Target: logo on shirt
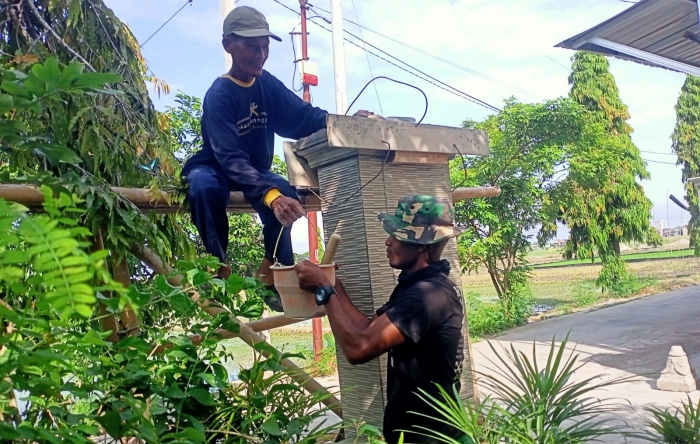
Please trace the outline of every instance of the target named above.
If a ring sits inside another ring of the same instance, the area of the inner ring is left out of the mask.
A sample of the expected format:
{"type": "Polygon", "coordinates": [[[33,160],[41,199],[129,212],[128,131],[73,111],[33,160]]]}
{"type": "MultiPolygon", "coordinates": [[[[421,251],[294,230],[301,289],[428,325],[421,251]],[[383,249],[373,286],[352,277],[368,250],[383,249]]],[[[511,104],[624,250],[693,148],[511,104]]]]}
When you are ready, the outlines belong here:
{"type": "Polygon", "coordinates": [[[240,137],[249,133],[253,130],[266,129],[268,120],[267,112],[258,109],[258,104],[252,101],[249,106],[249,115],[237,122],[240,137]]]}

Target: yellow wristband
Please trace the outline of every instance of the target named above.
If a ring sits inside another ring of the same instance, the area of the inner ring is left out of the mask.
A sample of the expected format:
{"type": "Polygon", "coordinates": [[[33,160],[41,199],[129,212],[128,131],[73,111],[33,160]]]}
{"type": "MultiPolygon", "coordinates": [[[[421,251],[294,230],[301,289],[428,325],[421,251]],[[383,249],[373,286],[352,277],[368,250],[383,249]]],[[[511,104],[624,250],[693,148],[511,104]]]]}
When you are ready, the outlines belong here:
{"type": "Polygon", "coordinates": [[[283,195],[282,194],[279,189],[275,188],[274,188],[267,192],[265,196],[263,201],[266,206],[270,207],[272,202],[279,197],[283,195]]]}

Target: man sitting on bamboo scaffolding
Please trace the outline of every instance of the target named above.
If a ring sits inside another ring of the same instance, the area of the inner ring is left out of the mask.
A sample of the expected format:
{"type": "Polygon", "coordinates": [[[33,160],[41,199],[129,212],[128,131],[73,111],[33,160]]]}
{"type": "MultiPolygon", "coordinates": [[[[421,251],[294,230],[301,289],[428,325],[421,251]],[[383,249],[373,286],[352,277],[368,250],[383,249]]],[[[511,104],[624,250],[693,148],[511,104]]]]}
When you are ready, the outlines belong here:
{"type": "MultiPolygon", "coordinates": [[[[305,214],[295,188],[285,179],[270,171],[274,154],[274,134],[293,139],[306,137],[326,127],[327,112],[303,101],[262,67],[269,56],[269,39],[282,40],[271,32],[263,14],[250,7],[242,6],[235,9],[224,19],[222,45],[232,59],[232,66],[228,73],[216,79],[205,95],[201,125],[203,141],[202,149],[190,158],[184,166],[182,174],[189,186],[188,196],[192,218],[207,251],[221,261],[222,265],[217,272],[217,277],[227,279],[231,273],[231,267],[225,264],[228,241],[228,220],[226,212],[230,191],[240,190],[258,214],[264,226],[263,230],[265,258],[257,272],[258,277],[274,295],[266,297],[265,301],[272,310],[283,311],[279,296],[274,287],[269,267],[276,261],[284,265],[294,265],[291,236],[291,225],[305,214]]],[[[368,115],[364,110],[355,115],[368,115]]]]}

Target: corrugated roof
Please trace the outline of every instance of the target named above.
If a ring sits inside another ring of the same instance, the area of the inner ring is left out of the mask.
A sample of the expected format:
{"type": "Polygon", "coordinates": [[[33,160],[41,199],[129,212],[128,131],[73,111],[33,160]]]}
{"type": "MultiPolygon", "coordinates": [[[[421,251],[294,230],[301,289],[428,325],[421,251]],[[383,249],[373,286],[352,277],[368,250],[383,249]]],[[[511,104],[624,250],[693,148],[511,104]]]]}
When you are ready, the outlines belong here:
{"type": "Polygon", "coordinates": [[[700,30],[697,0],[641,0],[628,9],[604,22],[586,31],[559,43],[557,47],[594,52],[649,65],[656,66],[696,75],[700,75],[700,30]]]}

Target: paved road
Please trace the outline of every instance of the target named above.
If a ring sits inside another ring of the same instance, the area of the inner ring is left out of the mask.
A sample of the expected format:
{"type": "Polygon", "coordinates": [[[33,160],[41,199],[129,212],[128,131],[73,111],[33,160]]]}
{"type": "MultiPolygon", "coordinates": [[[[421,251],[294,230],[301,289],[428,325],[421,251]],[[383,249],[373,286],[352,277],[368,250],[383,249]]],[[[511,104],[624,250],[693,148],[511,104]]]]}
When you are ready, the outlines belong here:
{"type": "MultiPolygon", "coordinates": [[[[700,371],[700,287],[690,287],[670,292],[651,296],[613,306],[559,317],[516,328],[491,340],[498,349],[500,343],[508,347],[512,345],[531,356],[533,340],[537,343],[537,362],[546,362],[549,344],[555,334],[558,342],[571,332],[569,348],[575,347],[580,356],[579,361],[587,363],[575,375],[578,380],[597,375],[607,379],[633,375],[635,380],[606,389],[594,394],[603,398],[621,398],[629,401],[631,409],[621,412],[628,424],[638,430],[642,429],[647,416],[643,407],[655,406],[664,408],[686,398],[686,394],[657,391],[655,381],[664,367],[668,352],[673,345],[682,345],[693,367],[700,371]]],[[[494,357],[487,341],[473,344],[474,359],[477,370],[484,371],[492,365],[488,358],[494,357]]],[[[689,394],[696,403],[700,397],[700,390],[689,394]]],[[[625,442],[619,439],[609,439],[610,443],[625,442]]]]}

